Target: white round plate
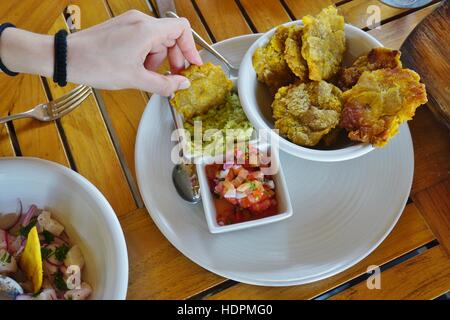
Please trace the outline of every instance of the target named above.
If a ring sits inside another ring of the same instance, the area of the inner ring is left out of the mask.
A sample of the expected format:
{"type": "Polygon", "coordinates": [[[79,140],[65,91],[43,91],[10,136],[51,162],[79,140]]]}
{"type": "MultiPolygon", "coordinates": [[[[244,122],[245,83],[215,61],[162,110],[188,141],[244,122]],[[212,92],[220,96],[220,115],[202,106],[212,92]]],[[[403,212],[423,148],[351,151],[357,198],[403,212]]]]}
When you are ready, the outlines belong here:
{"type": "MultiPolygon", "coordinates": [[[[207,269],[224,277],[245,283],[270,286],[285,286],[313,282],[336,274],[354,265],[374,250],[391,231],[403,210],[409,194],[413,175],[413,148],[408,126],[402,126],[400,132],[385,148],[376,150],[357,159],[333,163],[324,163],[305,160],[280,152],[281,161],[285,174],[294,212],[292,217],[282,222],[225,234],[213,234],[209,232],[201,204],[191,205],[181,199],[172,184],[171,175],[173,164],[170,157],[174,142],[170,141],[173,126],[170,113],[160,96],[154,95],[150,101],[141,120],[136,145],[136,165],[140,191],[153,219],[161,231],[174,246],[194,262],[207,269]]],[[[251,44],[257,39],[259,35],[248,35],[220,42],[214,46],[234,63],[238,64],[251,44]]],[[[218,63],[213,57],[203,51],[203,58],[218,63]]]]}

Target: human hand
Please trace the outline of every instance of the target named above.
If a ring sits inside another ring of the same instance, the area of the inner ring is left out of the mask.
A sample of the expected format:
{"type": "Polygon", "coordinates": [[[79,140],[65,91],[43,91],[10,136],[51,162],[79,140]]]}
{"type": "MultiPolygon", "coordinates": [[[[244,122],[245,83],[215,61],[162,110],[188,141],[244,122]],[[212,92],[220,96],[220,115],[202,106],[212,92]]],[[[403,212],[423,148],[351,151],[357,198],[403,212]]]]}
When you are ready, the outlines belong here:
{"type": "Polygon", "coordinates": [[[68,40],[68,81],[88,84],[96,88],[109,89],[135,88],[167,96],[179,89],[185,89],[190,85],[188,79],[176,74],[185,67],[185,60],[192,64],[202,65],[202,61],[197,50],[193,39],[189,23],[185,18],[177,19],[169,18],[161,19],[153,18],[138,11],[132,10],[94,27],[69,35],[68,40]],[[162,75],[155,72],[167,56],[169,61],[172,75],[162,75]]]}

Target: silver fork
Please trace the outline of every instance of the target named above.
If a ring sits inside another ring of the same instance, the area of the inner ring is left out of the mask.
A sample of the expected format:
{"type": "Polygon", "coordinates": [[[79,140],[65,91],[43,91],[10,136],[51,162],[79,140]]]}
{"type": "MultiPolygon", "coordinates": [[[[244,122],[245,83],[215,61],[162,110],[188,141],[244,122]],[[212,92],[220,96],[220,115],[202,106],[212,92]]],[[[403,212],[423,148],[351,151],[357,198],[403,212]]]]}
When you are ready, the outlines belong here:
{"type": "Polygon", "coordinates": [[[32,109],[25,112],[5,117],[0,119],[0,124],[10,121],[18,119],[27,118],[33,118],[42,121],[46,122],[56,120],[66,115],[72,111],[82,103],[92,92],[92,88],[84,85],[80,85],[65,95],[55,100],[51,101],[47,103],[40,104],[32,109]]]}

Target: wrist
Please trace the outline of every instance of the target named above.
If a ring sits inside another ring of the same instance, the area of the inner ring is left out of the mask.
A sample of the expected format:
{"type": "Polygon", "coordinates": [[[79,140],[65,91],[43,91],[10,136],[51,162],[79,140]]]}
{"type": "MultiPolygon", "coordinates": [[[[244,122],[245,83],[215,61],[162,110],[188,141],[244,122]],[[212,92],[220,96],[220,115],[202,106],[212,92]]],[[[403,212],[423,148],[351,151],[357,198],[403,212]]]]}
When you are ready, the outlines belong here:
{"type": "Polygon", "coordinates": [[[15,72],[41,75],[47,77],[51,77],[53,73],[54,55],[53,51],[54,41],[52,36],[37,34],[23,30],[13,28],[9,28],[4,31],[0,40],[0,56],[3,62],[8,69],[15,72]]]}

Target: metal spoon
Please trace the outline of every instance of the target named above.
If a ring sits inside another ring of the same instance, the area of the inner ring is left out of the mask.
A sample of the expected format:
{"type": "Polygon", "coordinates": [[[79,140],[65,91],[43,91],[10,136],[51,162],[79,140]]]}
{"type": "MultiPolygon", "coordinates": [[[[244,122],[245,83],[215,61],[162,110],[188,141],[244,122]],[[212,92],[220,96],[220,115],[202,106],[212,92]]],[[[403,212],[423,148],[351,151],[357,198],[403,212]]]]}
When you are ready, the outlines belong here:
{"type": "MultiPolygon", "coordinates": [[[[186,164],[183,163],[175,165],[172,171],[172,178],[175,188],[180,196],[186,201],[194,204],[199,203],[201,199],[195,166],[191,164],[186,164]]],[[[168,102],[169,106],[172,116],[173,121],[176,129],[179,130],[177,123],[175,115],[175,111],[169,100],[168,102]]],[[[183,152],[181,148],[180,153],[181,160],[183,158],[183,152]]]]}
{"type": "MultiPolygon", "coordinates": [[[[227,67],[229,72],[229,77],[233,77],[237,78],[239,70],[240,69],[236,67],[232,64],[221,54],[204,40],[195,30],[191,29],[194,39],[199,45],[212,54],[218,59],[222,61],[227,67]]],[[[166,17],[176,18],[180,18],[177,14],[172,11],[168,11],[165,13],[166,17]]]]}
{"type": "Polygon", "coordinates": [[[16,281],[9,277],[0,275],[0,300],[13,300],[19,295],[25,294],[22,288],[16,281]]]}

